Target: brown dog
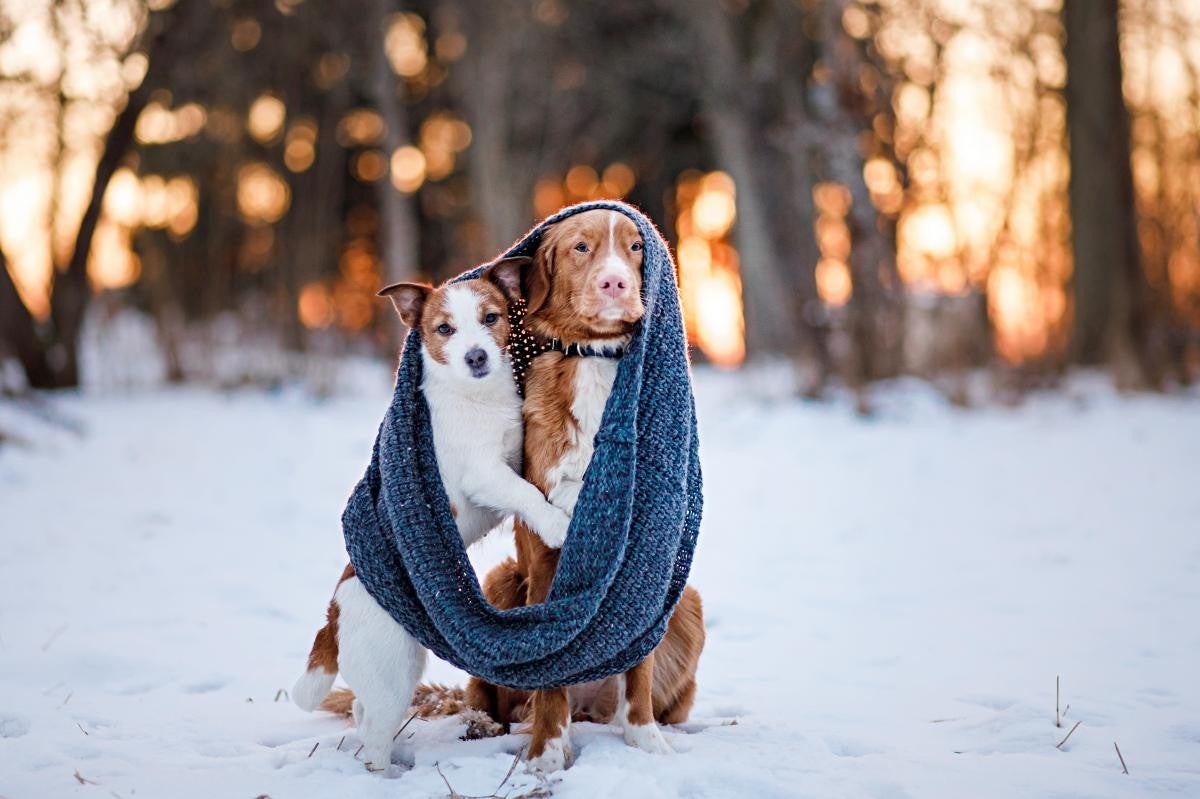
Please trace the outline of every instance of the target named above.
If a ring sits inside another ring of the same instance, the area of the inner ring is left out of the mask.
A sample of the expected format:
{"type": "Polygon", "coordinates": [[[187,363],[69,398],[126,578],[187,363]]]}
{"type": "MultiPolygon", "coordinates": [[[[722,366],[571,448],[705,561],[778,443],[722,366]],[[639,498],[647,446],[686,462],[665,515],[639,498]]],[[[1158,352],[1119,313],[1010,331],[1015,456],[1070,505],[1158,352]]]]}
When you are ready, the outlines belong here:
{"type": "MultiPolygon", "coordinates": [[[[594,447],[593,442],[616,375],[618,360],[600,353],[615,353],[628,342],[634,325],[645,312],[640,298],[643,243],[634,222],[618,211],[594,210],[570,216],[549,228],[525,276],[528,306],[524,323],[535,336],[561,341],[562,349],[537,356],[526,377],[524,475],[558,507],[572,514],[594,447]],[[575,344],[593,354],[579,354],[575,344]]],[[[468,687],[468,703],[503,723],[532,720],[532,738],[528,752],[530,767],[548,772],[566,767],[571,757],[567,728],[572,718],[620,724],[627,744],[658,754],[671,751],[656,722],[675,723],[685,720],[694,700],[696,667],[705,640],[700,595],[688,586],[675,610],[663,642],[641,663],[623,675],[573,688],[520,692],[472,679],[468,687]]],[[[543,602],[551,587],[559,555],[521,523],[516,524],[517,557],[498,565],[486,578],[484,590],[491,604],[504,609],[543,602]]]]}

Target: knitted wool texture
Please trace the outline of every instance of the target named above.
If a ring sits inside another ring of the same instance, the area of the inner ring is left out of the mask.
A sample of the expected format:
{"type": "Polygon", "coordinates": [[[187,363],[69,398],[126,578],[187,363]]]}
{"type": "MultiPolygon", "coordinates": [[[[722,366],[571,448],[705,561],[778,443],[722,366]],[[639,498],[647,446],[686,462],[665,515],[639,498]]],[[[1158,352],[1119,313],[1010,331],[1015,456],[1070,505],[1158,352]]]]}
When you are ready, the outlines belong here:
{"type": "MultiPolygon", "coordinates": [[[[643,237],[643,295],[646,311],[621,359],[548,598],[541,604],[500,611],[486,601],[457,530],[437,467],[428,407],[420,389],[422,364],[418,332],[409,333],[399,367],[393,400],[381,424],[367,471],[351,496],[342,519],[348,554],[359,578],[376,601],[431,652],[468,672],[500,685],[530,690],[576,684],[627,671],[646,657],[661,640],[689,573],[701,517],[702,496],[694,402],[675,269],[666,243],[649,219],[631,206],[616,202],[590,202],[566,208],[531,230],[503,256],[533,255],[547,227],[570,215],[593,209],[613,209],[633,219],[643,237]]],[[[465,273],[456,280],[478,277],[483,267],[465,273]]]]}

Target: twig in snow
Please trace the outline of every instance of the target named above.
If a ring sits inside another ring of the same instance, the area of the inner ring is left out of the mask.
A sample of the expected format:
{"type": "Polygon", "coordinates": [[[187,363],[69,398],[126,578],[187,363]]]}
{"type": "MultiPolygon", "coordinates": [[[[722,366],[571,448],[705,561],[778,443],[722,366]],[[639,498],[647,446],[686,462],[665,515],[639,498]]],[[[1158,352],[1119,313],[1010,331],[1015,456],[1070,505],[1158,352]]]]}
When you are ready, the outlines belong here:
{"type": "Polygon", "coordinates": [[[1062,714],[1062,716],[1064,719],[1069,711],[1070,707],[1069,702],[1063,709],[1062,714]]]}
{"type": "Polygon", "coordinates": [[[280,688],[275,695],[274,700],[276,702],[280,701],[281,696],[286,700],[290,698],[286,689],[280,688]]]}
{"type": "Polygon", "coordinates": [[[306,759],[312,757],[319,745],[319,741],[317,741],[312,748],[308,754],[306,759]]]}
{"type": "Polygon", "coordinates": [[[52,632],[48,639],[42,644],[41,649],[42,652],[46,652],[59,636],[66,631],[69,625],[65,623],[52,632]]]}
{"type": "Polygon", "coordinates": [[[87,732],[87,730],[83,728],[81,724],[78,722],[76,722],[77,726],[85,735],[89,735],[91,734],[87,732]]]}
{"type": "Polygon", "coordinates": [[[73,695],[73,691],[70,691],[64,699],[62,703],[60,704],[59,708],[63,707],[69,702],[73,695]]]}
{"type": "Polygon", "coordinates": [[[415,710],[397,732],[393,737],[393,743],[400,735],[418,715],[418,714],[415,710]]]}
{"type": "Polygon", "coordinates": [[[337,746],[337,751],[340,751],[341,747],[344,742],[346,736],[342,736],[337,746]]]}
{"type": "Polygon", "coordinates": [[[364,745],[360,744],[360,747],[356,750],[354,754],[354,758],[357,759],[359,754],[363,748],[364,745]]]}
{"type": "MultiPolygon", "coordinates": [[[[476,796],[460,794],[453,788],[440,768],[440,763],[435,762],[435,768],[445,784],[450,794],[450,799],[506,799],[498,793],[512,776],[526,748],[522,747],[516,754],[507,772],[502,780],[490,794],[476,796]]],[[[533,792],[525,795],[530,797],[541,796],[548,796],[548,793],[542,793],[539,788],[533,792]]]]}
{"type": "Polygon", "coordinates": [[[463,799],[460,794],[457,793],[451,785],[440,768],[440,763],[435,760],[435,768],[449,791],[450,799],[463,799]]]}
{"type": "Polygon", "coordinates": [[[1114,747],[1121,763],[1123,769],[1123,773],[1127,775],[1130,773],[1124,760],[1121,752],[1116,742],[1114,740],[1114,747]]]}
{"type": "Polygon", "coordinates": [[[514,757],[513,761],[501,782],[493,792],[493,795],[498,794],[499,790],[505,785],[512,775],[516,768],[521,756],[524,752],[524,747],[521,747],[514,757]]]}
{"type": "Polygon", "coordinates": [[[1061,728],[1062,724],[1061,723],[1059,708],[1060,698],[1060,676],[1056,674],[1056,711],[1055,726],[1061,728]]]}
{"type": "Polygon", "coordinates": [[[83,777],[77,769],[76,769],[73,775],[76,780],[82,785],[99,785],[99,783],[93,780],[83,777]]]}
{"type": "Polygon", "coordinates": [[[1061,741],[1056,744],[1056,748],[1060,749],[1064,745],[1074,732],[1081,724],[1081,721],[1077,721],[1067,734],[1061,741]]]}

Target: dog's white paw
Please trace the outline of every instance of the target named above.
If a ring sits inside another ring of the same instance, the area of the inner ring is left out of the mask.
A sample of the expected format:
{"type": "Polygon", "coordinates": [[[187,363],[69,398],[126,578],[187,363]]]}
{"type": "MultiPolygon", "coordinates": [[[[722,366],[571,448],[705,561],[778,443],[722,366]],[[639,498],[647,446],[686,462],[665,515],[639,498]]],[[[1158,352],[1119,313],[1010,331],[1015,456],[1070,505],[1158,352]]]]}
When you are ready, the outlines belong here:
{"type": "Polygon", "coordinates": [[[547,506],[547,510],[536,531],[543,542],[552,549],[560,549],[565,541],[571,517],[559,509],[552,506],[547,506]]]}
{"type": "Polygon", "coordinates": [[[548,740],[542,754],[527,761],[527,767],[529,771],[538,772],[548,774],[565,769],[570,763],[572,755],[570,745],[565,736],[548,740]]]}
{"type": "Polygon", "coordinates": [[[652,722],[648,724],[637,725],[629,724],[624,727],[623,736],[627,745],[652,754],[671,754],[673,750],[667,741],[656,723],[652,722]]]}
{"type": "Polygon", "coordinates": [[[392,764],[391,760],[392,748],[389,741],[389,745],[365,748],[362,756],[365,767],[368,771],[386,776],[392,771],[392,764]]]}

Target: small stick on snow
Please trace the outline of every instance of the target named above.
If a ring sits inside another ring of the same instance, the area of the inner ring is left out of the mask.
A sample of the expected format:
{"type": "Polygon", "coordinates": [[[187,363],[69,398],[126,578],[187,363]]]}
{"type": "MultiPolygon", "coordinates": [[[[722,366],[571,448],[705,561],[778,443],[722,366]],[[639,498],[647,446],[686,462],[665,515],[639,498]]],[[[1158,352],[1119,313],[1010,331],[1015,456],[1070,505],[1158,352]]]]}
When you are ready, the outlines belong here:
{"type": "Polygon", "coordinates": [[[408,726],[418,715],[418,711],[414,711],[397,732],[393,737],[393,743],[400,735],[408,726]]]}
{"type": "Polygon", "coordinates": [[[435,760],[435,768],[445,784],[449,792],[450,799],[462,799],[461,795],[456,792],[449,782],[440,768],[440,764],[435,760]]]}
{"type": "Polygon", "coordinates": [[[346,736],[342,736],[337,746],[337,751],[340,751],[341,747],[344,742],[346,736]]]}
{"type": "Polygon", "coordinates": [[[364,745],[360,745],[360,747],[355,751],[354,755],[355,759],[358,759],[358,756],[361,751],[362,750],[364,745]]]}
{"type": "Polygon", "coordinates": [[[314,744],[314,745],[310,751],[307,756],[307,758],[311,758],[312,756],[315,752],[319,745],[319,741],[315,743],[314,744]]]}
{"type": "Polygon", "coordinates": [[[46,641],[42,644],[41,649],[42,652],[46,652],[62,633],[68,629],[69,624],[65,623],[54,630],[46,641]]]}
{"type": "Polygon", "coordinates": [[[81,724],[77,721],[77,726],[85,735],[89,735],[91,734],[87,732],[87,730],[83,728],[81,724]]]}
{"type": "Polygon", "coordinates": [[[99,785],[99,783],[93,780],[83,777],[78,770],[75,770],[73,777],[82,785],[88,784],[93,785],[99,785]]]}
{"type": "Polygon", "coordinates": [[[1070,707],[1069,702],[1063,709],[1062,714],[1062,715],[1064,719],[1069,711],[1070,707]]]}
{"type": "Polygon", "coordinates": [[[1121,752],[1116,742],[1114,740],[1114,747],[1121,763],[1123,769],[1123,773],[1127,775],[1130,773],[1124,760],[1121,752]]]}
{"type": "Polygon", "coordinates": [[[1059,710],[1060,696],[1060,676],[1056,674],[1056,714],[1055,727],[1062,727],[1059,710]]]}
{"type": "MultiPolygon", "coordinates": [[[[499,792],[512,776],[525,750],[522,746],[516,754],[513,761],[503,779],[491,794],[478,796],[460,794],[453,788],[440,768],[440,763],[435,761],[435,768],[445,784],[449,792],[449,799],[506,799],[508,793],[502,798],[499,792]]],[[[523,796],[537,796],[550,795],[541,793],[539,790],[529,794],[523,794],[523,796]]]]}
{"type": "Polygon", "coordinates": [[[1077,721],[1067,734],[1061,741],[1056,744],[1056,748],[1060,749],[1064,745],[1074,732],[1081,724],[1081,721],[1077,721]]]}
{"type": "Polygon", "coordinates": [[[281,688],[277,692],[274,698],[275,703],[279,701],[282,696],[286,701],[289,697],[288,693],[285,689],[281,688]]]}
{"type": "Polygon", "coordinates": [[[493,795],[498,795],[500,790],[508,781],[514,772],[519,761],[525,750],[525,747],[521,747],[516,754],[512,763],[508,771],[501,782],[493,792],[493,795]]]}

